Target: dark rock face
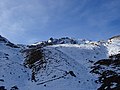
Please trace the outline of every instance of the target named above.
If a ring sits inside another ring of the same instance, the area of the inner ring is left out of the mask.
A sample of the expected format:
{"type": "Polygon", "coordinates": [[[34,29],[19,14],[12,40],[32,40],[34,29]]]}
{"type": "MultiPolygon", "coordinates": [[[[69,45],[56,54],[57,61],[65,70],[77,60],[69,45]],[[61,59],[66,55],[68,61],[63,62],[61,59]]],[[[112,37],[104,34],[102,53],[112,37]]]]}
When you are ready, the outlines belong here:
{"type": "Polygon", "coordinates": [[[35,48],[30,48],[24,51],[25,54],[26,52],[26,58],[24,62],[25,67],[28,67],[32,70],[31,81],[35,81],[36,83],[36,77],[35,76],[37,73],[41,68],[45,68],[44,64],[46,63],[46,59],[45,61],[43,51],[41,48],[37,48],[33,47],[35,48]]]}
{"type": "Polygon", "coordinates": [[[48,40],[51,40],[51,43],[54,44],[67,44],[65,43],[72,44],[76,44],[77,42],[77,41],[71,38],[65,37],[64,38],[56,39],[51,38],[48,40]]]}
{"type": "Polygon", "coordinates": [[[26,58],[24,64],[28,66],[29,68],[33,68],[35,63],[38,62],[42,64],[44,63],[43,55],[42,50],[38,49],[29,49],[25,51],[26,55],[26,58]]]}
{"type": "Polygon", "coordinates": [[[114,36],[109,39],[119,38],[120,40],[120,35],[116,35],[118,36],[114,36]]]}
{"type": "Polygon", "coordinates": [[[69,71],[69,74],[74,77],[76,77],[76,76],[73,71],[69,71]]]}
{"type": "Polygon", "coordinates": [[[6,87],[4,86],[0,86],[0,90],[8,90],[4,88],[6,87]]]}
{"type": "Polygon", "coordinates": [[[10,90],[19,90],[17,86],[13,86],[13,88],[12,86],[10,90]]]}
{"type": "Polygon", "coordinates": [[[6,39],[0,35],[0,42],[2,42],[7,43],[7,39],[6,39]]]}
{"type": "Polygon", "coordinates": [[[12,47],[13,48],[18,48],[20,47],[10,42],[5,45],[12,47]]]}
{"type": "Polygon", "coordinates": [[[91,73],[95,73],[95,74],[99,75],[98,80],[96,80],[96,83],[101,83],[101,86],[97,89],[100,90],[120,90],[120,72],[119,74],[120,66],[120,54],[115,55],[111,56],[110,55],[109,59],[104,59],[100,60],[93,64],[95,65],[92,67],[90,68],[92,68],[91,73]]]}

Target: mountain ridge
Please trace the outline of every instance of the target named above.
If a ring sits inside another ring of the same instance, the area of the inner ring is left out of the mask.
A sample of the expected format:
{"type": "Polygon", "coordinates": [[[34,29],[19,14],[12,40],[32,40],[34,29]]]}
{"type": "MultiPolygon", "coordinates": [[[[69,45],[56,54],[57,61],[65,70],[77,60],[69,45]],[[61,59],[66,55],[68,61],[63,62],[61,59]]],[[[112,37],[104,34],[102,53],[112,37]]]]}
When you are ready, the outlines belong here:
{"type": "MultiPolygon", "coordinates": [[[[104,73],[100,71],[99,70],[101,69],[94,69],[98,67],[96,63],[98,62],[100,67],[102,68],[100,61],[104,59],[106,60],[115,55],[119,56],[120,50],[120,44],[118,40],[106,41],[98,41],[82,40],[78,40],[66,37],[64,38],[56,39],[50,38],[49,40],[30,45],[16,45],[12,43],[5,38],[1,36],[0,37],[0,90],[39,90],[40,88],[43,90],[95,90],[114,90],[114,89],[114,88],[119,88],[119,83],[111,85],[109,85],[103,86],[106,85],[102,82],[96,83],[96,80],[98,80],[100,75],[98,75],[95,73],[90,71],[99,71],[99,72],[104,73]],[[102,89],[99,88],[101,87],[102,89]]],[[[118,61],[114,62],[111,59],[112,63],[103,71],[106,71],[110,66],[117,62],[117,67],[115,70],[119,70],[119,58],[118,61]]],[[[119,76],[119,72],[116,72],[115,73],[119,76]]],[[[114,70],[115,69],[111,68],[110,70],[114,70]]],[[[110,82],[111,84],[115,82],[110,82]]],[[[116,90],[120,90],[119,89],[115,89],[116,90]]]]}

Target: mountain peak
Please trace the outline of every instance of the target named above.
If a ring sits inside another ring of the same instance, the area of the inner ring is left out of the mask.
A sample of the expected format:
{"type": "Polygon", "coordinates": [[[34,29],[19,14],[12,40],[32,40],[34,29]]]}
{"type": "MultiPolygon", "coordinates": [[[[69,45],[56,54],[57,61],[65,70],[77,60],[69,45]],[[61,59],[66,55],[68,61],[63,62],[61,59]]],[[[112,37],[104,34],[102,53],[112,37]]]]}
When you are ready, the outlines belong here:
{"type": "Polygon", "coordinates": [[[6,44],[4,45],[9,46],[15,48],[20,48],[18,46],[12,43],[4,37],[0,35],[0,44],[6,44]]]}
{"type": "Polygon", "coordinates": [[[108,41],[110,43],[114,43],[115,45],[115,43],[119,45],[120,45],[120,35],[115,36],[111,37],[108,41]]]}
{"type": "Polygon", "coordinates": [[[114,36],[110,38],[110,40],[115,39],[120,40],[120,35],[116,35],[118,36],[114,36]]]}

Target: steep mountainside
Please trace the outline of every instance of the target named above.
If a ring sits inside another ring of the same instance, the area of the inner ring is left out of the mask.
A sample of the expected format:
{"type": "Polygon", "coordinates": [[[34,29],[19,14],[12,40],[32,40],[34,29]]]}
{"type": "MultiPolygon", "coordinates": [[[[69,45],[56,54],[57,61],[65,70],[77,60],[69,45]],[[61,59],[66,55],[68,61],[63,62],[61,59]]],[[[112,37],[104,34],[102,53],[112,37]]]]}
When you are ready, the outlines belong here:
{"type": "Polygon", "coordinates": [[[107,41],[102,41],[96,42],[85,40],[77,40],[70,38],[66,37],[66,38],[55,39],[51,38],[47,41],[44,41],[40,42],[30,45],[27,46],[23,45],[16,45],[12,43],[5,38],[1,36],[0,37],[0,90],[53,90],[118,90],[120,89],[120,85],[119,81],[120,77],[120,41],[119,36],[113,37],[111,38],[107,41]]]}

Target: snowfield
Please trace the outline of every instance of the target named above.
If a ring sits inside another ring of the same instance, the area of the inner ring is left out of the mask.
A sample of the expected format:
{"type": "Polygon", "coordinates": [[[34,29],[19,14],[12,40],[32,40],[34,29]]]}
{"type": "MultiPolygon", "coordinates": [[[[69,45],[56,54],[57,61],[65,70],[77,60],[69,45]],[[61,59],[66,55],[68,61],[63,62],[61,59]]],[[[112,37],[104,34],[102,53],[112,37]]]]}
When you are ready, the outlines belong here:
{"type": "MultiPolygon", "coordinates": [[[[97,62],[103,59],[109,59],[109,56],[119,54],[120,52],[120,40],[115,38],[115,40],[113,37],[111,41],[109,40],[103,43],[99,42],[85,41],[78,41],[74,39],[69,38],[55,39],[51,39],[47,41],[34,44],[26,46],[22,45],[17,45],[17,47],[16,48],[14,44],[11,45],[9,41],[1,36],[0,39],[0,90],[52,90],[96,90],[100,87],[101,83],[98,83],[94,82],[98,79],[98,75],[94,73],[91,73],[91,67],[96,64],[93,63],[97,62]]],[[[114,84],[113,88],[116,85],[114,84]]]]}

